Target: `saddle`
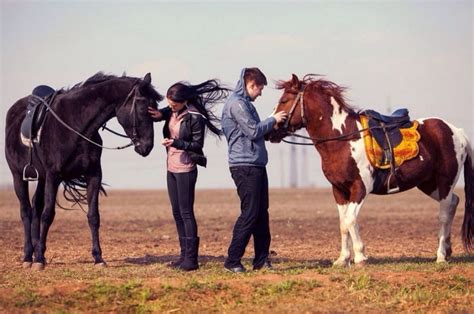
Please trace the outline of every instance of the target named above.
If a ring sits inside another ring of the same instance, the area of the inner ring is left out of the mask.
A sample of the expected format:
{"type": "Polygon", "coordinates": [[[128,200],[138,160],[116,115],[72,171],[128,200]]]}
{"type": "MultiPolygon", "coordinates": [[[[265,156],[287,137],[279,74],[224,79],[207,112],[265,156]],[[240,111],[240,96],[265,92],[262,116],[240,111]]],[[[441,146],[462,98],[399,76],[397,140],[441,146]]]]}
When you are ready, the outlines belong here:
{"type": "Polygon", "coordinates": [[[48,86],[44,85],[40,85],[35,88],[32,93],[28,98],[28,102],[27,109],[25,117],[22,122],[21,127],[21,136],[23,144],[30,147],[32,146],[32,142],[38,143],[41,128],[48,110],[47,106],[43,103],[51,103],[54,97],[56,91],[52,88],[48,86]]]}
{"type": "MultiPolygon", "coordinates": [[[[369,128],[363,134],[367,157],[374,168],[383,169],[390,169],[390,176],[387,178],[390,183],[390,177],[395,174],[398,168],[404,161],[409,160],[417,156],[419,151],[418,142],[421,138],[417,129],[418,125],[418,121],[410,121],[407,109],[399,109],[390,116],[383,115],[373,110],[365,110],[360,113],[361,124],[364,129],[369,128]]],[[[387,193],[398,192],[398,186],[392,189],[387,183],[387,193]]]]}

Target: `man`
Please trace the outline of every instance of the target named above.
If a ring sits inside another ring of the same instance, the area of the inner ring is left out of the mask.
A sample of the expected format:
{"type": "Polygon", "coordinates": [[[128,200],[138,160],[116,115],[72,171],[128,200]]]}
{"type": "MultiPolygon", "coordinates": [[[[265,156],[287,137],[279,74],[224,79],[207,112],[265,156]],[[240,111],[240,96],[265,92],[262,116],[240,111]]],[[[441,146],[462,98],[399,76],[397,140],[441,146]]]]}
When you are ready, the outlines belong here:
{"type": "Polygon", "coordinates": [[[283,111],[274,114],[265,120],[261,121],[252,102],[262,94],[262,90],[267,83],[265,75],[257,68],[244,68],[233,94],[228,98],[223,109],[222,118],[222,128],[228,143],[228,159],[231,174],[236,186],[241,203],[241,213],[234,226],[232,239],[228,251],[228,256],[224,265],[226,270],[236,273],[247,271],[240,262],[252,234],[254,239],[255,257],[253,261],[253,269],[272,268],[269,259],[269,249],[271,240],[268,209],[269,205],[268,190],[268,179],[266,169],[268,158],[265,146],[264,135],[271,131],[276,124],[286,120],[287,114],[283,111]]]}

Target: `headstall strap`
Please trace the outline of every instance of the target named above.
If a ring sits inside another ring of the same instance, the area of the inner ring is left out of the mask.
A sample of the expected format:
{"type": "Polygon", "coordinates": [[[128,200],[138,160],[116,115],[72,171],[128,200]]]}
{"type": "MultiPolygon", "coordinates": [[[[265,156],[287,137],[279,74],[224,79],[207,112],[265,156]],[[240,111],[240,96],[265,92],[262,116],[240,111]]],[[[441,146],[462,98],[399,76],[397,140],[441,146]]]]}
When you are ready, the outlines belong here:
{"type": "Polygon", "coordinates": [[[300,93],[301,95],[300,99],[301,111],[302,127],[306,127],[307,125],[307,121],[305,116],[304,103],[304,94],[306,87],[306,85],[305,85],[300,93]]]}
{"type": "Polygon", "coordinates": [[[304,103],[303,98],[304,100],[304,94],[306,87],[306,85],[303,86],[298,93],[297,97],[296,97],[292,106],[288,114],[288,117],[283,128],[288,129],[290,121],[299,102],[301,107],[301,111],[302,127],[305,127],[307,124],[307,122],[304,111],[304,103]]]}

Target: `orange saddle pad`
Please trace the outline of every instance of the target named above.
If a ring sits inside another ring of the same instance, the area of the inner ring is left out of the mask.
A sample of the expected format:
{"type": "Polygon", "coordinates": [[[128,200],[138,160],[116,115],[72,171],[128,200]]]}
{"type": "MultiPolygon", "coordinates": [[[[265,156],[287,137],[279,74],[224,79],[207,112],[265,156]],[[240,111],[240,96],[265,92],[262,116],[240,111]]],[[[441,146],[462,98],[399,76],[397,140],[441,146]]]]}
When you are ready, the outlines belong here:
{"type": "MultiPolygon", "coordinates": [[[[395,160],[395,166],[397,167],[403,164],[404,161],[409,160],[417,156],[419,152],[418,142],[421,137],[417,129],[419,124],[417,121],[413,121],[413,126],[409,128],[404,128],[400,129],[403,138],[400,144],[393,148],[393,152],[395,160]]],[[[389,169],[391,166],[389,160],[384,157],[384,153],[382,149],[370,133],[370,131],[364,131],[363,134],[366,152],[368,158],[373,167],[383,169],[389,169]]],[[[363,129],[368,128],[368,120],[366,116],[360,115],[361,122],[363,129]]]]}

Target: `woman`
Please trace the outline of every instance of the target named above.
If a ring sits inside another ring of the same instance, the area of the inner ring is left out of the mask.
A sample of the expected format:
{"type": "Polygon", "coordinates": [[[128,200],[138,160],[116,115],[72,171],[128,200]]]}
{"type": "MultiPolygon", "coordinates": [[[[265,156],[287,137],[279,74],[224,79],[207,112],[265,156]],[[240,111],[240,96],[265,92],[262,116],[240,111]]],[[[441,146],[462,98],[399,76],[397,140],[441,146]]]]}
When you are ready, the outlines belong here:
{"type": "Polygon", "coordinates": [[[163,131],[164,138],[162,142],[167,151],[167,182],[168,192],[177,229],[181,251],[180,258],[169,266],[187,271],[198,269],[198,254],[199,240],[197,226],[193,208],[196,182],[198,173],[196,165],[206,166],[207,160],[203,152],[204,137],[206,127],[215,135],[220,136],[221,132],[217,125],[219,120],[213,113],[211,109],[218,102],[227,97],[229,89],[220,86],[218,80],[209,80],[197,85],[191,85],[185,82],[179,82],[171,86],[167,92],[167,99],[169,107],[157,110],[150,107],[149,112],[154,121],[166,120],[163,131]]]}

